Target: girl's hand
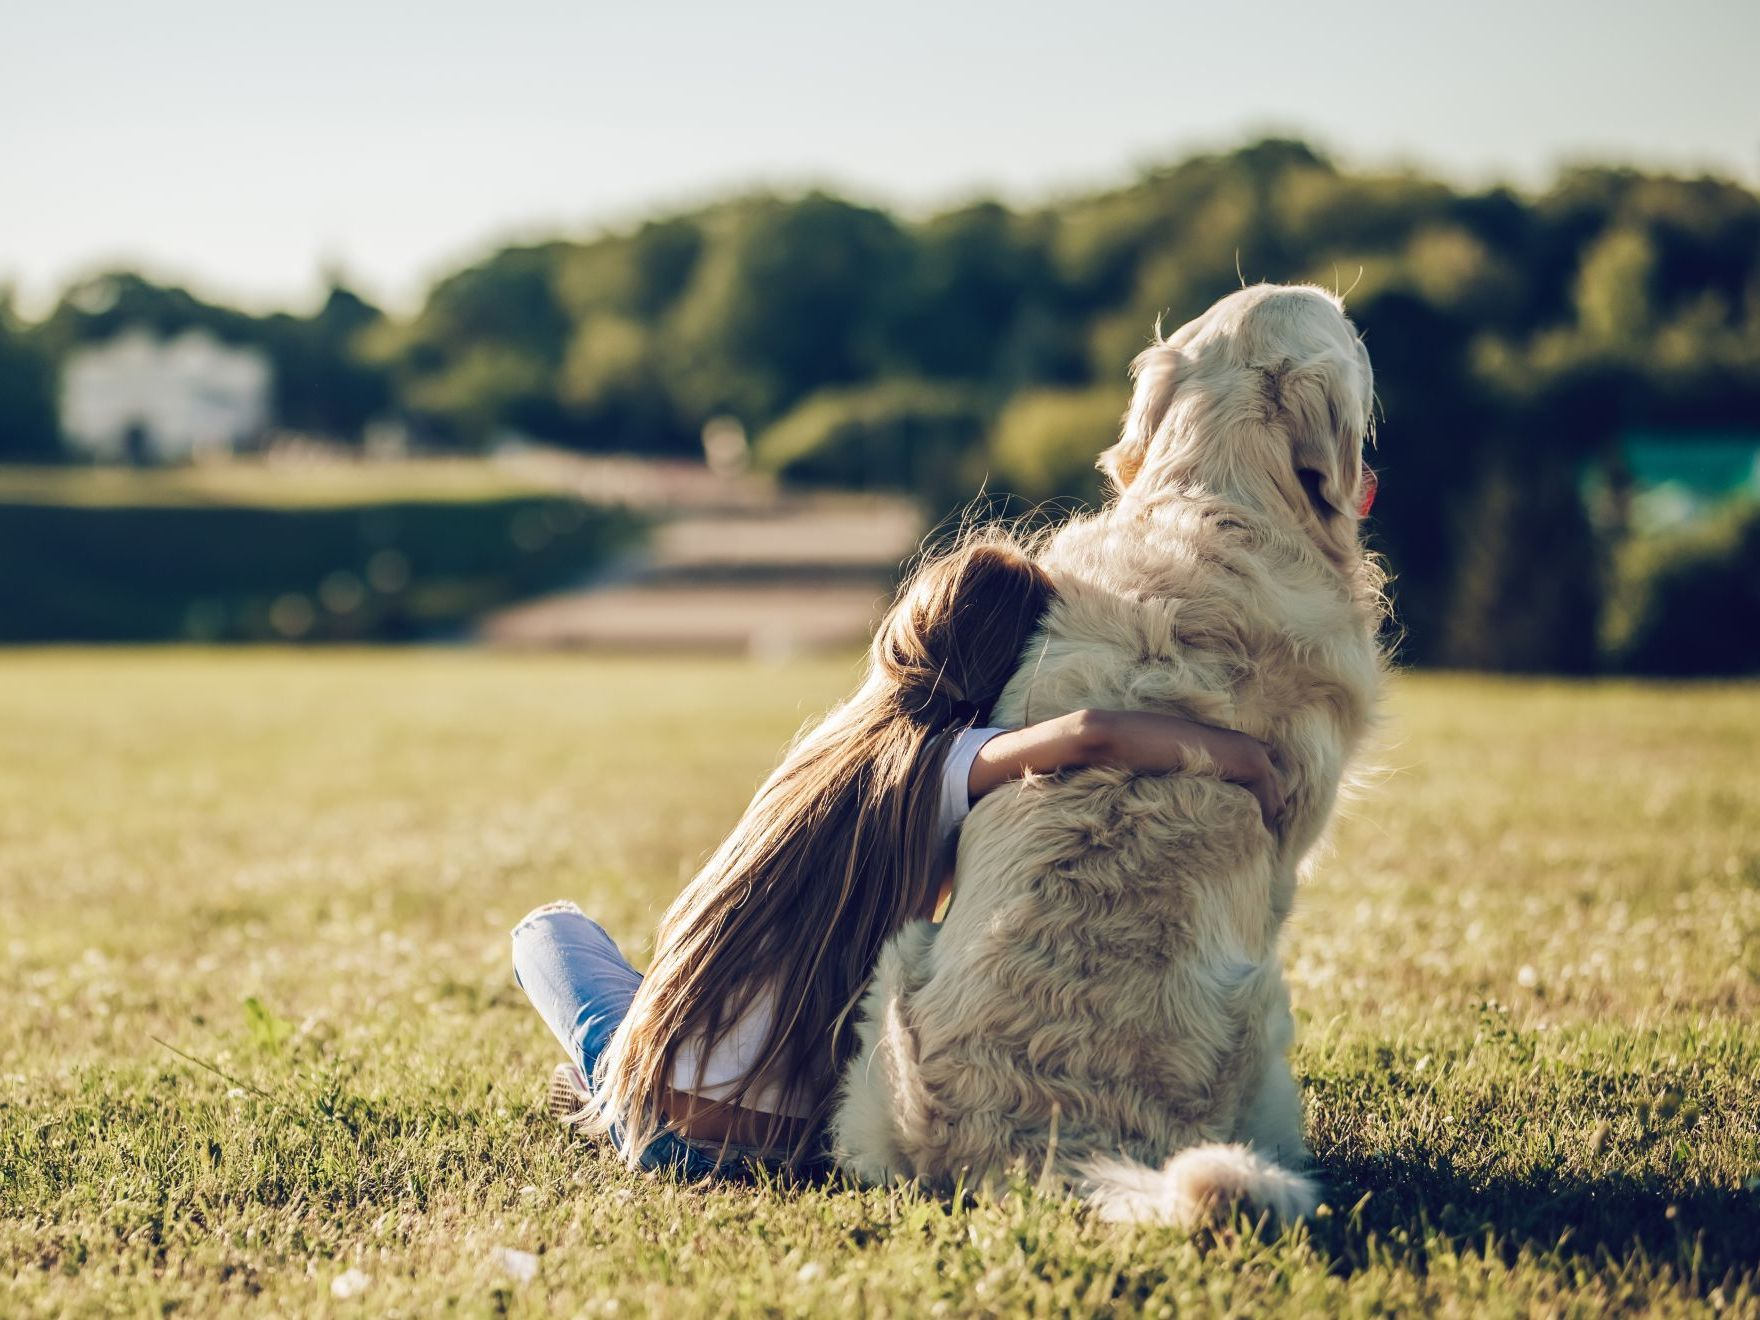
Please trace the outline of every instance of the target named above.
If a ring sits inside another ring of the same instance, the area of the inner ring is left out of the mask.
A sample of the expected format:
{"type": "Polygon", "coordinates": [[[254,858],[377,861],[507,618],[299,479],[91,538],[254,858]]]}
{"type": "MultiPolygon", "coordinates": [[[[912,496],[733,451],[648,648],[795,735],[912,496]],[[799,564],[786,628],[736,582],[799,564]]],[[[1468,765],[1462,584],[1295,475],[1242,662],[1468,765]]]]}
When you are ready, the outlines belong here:
{"type": "Polygon", "coordinates": [[[1270,749],[1258,740],[1239,732],[1167,715],[1144,712],[1086,711],[1077,713],[1082,724],[1094,726],[1096,744],[1090,764],[1114,765],[1146,774],[1168,773],[1190,768],[1194,761],[1207,755],[1219,777],[1247,789],[1258,800],[1267,829],[1272,829],[1284,806],[1270,749]]]}
{"type": "Polygon", "coordinates": [[[973,802],[1000,785],[1030,772],[1046,773],[1092,765],[1115,766],[1145,774],[1164,774],[1189,768],[1208,759],[1219,777],[1249,790],[1258,802],[1267,830],[1272,828],[1285,806],[1269,747],[1245,734],[1168,715],[1145,712],[1085,710],[996,736],[979,749],[970,771],[969,788],[973,802]]]}

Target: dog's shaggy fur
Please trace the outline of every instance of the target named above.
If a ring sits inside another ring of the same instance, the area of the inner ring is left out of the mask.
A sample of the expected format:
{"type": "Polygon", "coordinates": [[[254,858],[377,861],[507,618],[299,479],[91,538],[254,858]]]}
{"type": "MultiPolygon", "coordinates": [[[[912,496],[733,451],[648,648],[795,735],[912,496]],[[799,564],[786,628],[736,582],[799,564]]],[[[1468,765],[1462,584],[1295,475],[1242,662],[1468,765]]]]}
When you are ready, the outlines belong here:
{"type": "Polygon", "coordinates": [[[1370,724],[1380,684],[1381,575],[1357,541],[1372,386],[1367,356],[1337,297],[1313,287],[1247,287],[1138,357],[1134,397],[1118,443],[1100,459],[1120,493],[1105,509],[1062,527],[1040,555],[1060,594],[995,712],[995,723],[1014,726],[1089,707],[1166,711],[1243,731],[1272,744],[1288,806],[1273,835],[1250,794],[1204,771],[1145,777],[1106,767],[1026,780],[985,797],[963,827],[953,905],[944,926],[908,925],[883,949],[831,1132],[839,1164],[860,1179],[992,1180],[1014,1162],[1051,1171],[1107,1216],[1201,1226],[1242,1206],[1286,1220],[1312,1211],[1317,1191],[1296,1169],[1306,1160],[1301,1103],[1285,1059],[1293,1028],[1276,949],[1302,860],[1322,833],[1348,761],[1370,724]]]}

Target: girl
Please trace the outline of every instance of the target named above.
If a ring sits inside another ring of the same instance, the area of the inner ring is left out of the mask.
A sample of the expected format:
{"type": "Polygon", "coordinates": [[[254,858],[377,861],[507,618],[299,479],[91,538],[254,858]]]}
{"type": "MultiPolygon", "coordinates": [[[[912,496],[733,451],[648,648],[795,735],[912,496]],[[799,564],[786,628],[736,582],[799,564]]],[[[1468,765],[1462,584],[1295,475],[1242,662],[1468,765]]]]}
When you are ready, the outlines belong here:
{"type": "Polygon", "coordinates": [[[515,976],[570,1057],[551,1081],[551,1110],[559,1117],[610,1136],[627,1162],[701,1177],[730,1161],[813,1164],[840,1074],[855,1044],[852,1016],[884,941],[906,921],[933,916],[951,883],[951,841],[973,801],[1013,779],[1102,763],[1148,774],[1203,768],[1254,793],[1269,825],[1281,807],[1267,749],[1247,736],[1156,713],[1082,711],[1009,732],[982,723],[1018,663],[1054,593],[1048,578],[1018,547],[994,539],[971,542],[924,564],[902,588],[874,638],[866,678],[853,696],[793,746],[733,831],[668,911],[647,976],[635,972],[605,932],[571,903],[545,905],[527,916],[512,933],[515,976]]]}

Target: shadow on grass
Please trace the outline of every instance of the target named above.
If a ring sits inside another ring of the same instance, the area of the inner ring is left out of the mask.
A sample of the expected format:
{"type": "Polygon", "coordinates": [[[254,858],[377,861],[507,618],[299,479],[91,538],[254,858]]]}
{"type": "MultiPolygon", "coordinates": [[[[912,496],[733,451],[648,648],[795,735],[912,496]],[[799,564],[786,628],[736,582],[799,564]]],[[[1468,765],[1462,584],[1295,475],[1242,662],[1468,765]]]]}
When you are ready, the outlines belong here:
{"type": "MultiPolygon", "coordinates": [[[[1446,1159],[1427,1164],[1406,1160],[1333,1158],[1315,1171],[1333,1213],[1310,1221],[1305,1231],[1334,1274],[1346,1277],[1370,1266],[1391,1264],[1420,1274],[1428,1271],[1433,1253],[1496,1259],[1513,1268],[1522,1256],[1624,1270],[1634,1266],[1666,1271],[1699,1296],[1741,1280],[1760,1284],[1760,1193],[1613,1173],[1588,1177],[1566,1173],[1507,1175],[1457,1169],[1446,1159]]],[[[825,1161],[796,1170],[724,1171],[721,1180],[696,1186],[745,1186],[782,1196],[855,1189],[857,1185],[825,1161]]],[[[955,1193],[943,1188],[926,1193],[947,1215],[974,1208],[979,1202],[972,1190],[955,1193]]],[[[849,1235],[857,1247],[887,1239],[890,1229],[858,1226],[849,1235]]],[[[1035,1180],[1024,1170],[1017,1173],[1016,1190],[1030,1190],[1035,1180]]]]}
{"type": "Polygon", "coordinates": [[[1508,1176],[1460,1171],[1445,1161],[1428,1166],[1385,1160],[1332,1160],[1321,1170],[1334,1216],[1315,1222],[1314,1240],[1334,1257],[1343,1273],[1367,1264],[1372,1250],[1423,1260],[1433,1234],[1449,1239],[1453,1249],[1493,1252],[1511,1264],[1523,1252],[1619,1262],[1640,1256],[1653,1264],[1669,1266],[1708,1289],[1732,1274],[1749,1277],[1760,1271],[1760,1194],[1702,1185],[1667,1185],[1656,1179],[1613,1173],[1588,1177],[1573,1174],[1508,1176]]]}

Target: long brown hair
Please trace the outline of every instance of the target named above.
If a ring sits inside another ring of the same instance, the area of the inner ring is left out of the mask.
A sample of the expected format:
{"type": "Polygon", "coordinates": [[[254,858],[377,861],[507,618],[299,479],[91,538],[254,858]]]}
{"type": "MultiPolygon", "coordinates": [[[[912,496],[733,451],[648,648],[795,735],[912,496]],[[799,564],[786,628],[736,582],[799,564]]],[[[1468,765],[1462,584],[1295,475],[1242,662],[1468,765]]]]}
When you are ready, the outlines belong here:
{"type": "MultiPolygon", "coordinates": [[[[924,561],[902,587],[874,636],[866,676],[854,695],[796,741],[728,837],[670,907],[659,929],[655,956],[597,1081],[602,1126],[619,1128],[624,1156],[633,1162],[666,1121],[661,1106],[681,1044],[695,1040],[703,1060],[760,993],[771,994],[775,1007],[769,1033],[750,1072],[701,1113],[740,1104],[757,1085],[771,1086],[812,1115],[791,1156],[804,1159],[831,1106],[838,1076],[854,1048],[853,1015],[884,941],[910,918],[927,915],[937,890],[937,814],[940,772],[951,735],[986,715],[1015,668],[1053,594],[1049,579],[1014,542],[992,533],[924,561]]],[[[765,1144],[774,1147],[787,1120],[776,1118],[765,1144]]]]}

